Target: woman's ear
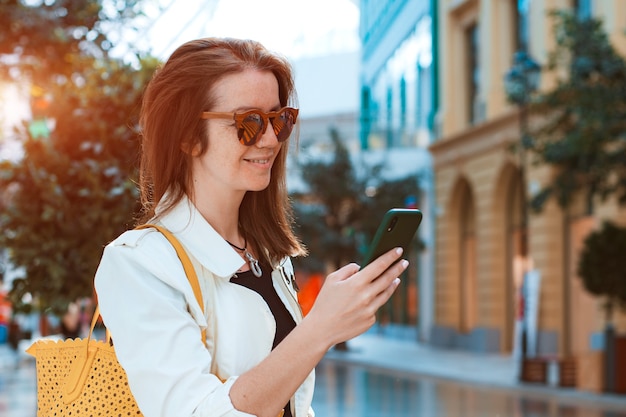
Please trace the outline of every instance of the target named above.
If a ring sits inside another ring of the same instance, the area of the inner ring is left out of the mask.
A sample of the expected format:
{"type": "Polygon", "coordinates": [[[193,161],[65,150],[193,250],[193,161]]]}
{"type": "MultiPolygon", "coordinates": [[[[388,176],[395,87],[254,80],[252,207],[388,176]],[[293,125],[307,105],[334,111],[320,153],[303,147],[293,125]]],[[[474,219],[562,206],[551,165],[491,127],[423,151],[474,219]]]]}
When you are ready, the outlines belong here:
{"type": "Polygon", "coordinates": [[[201,144],[198,142],[193,143],[189,141],[186,141],[181,143],[181,150],[185,153],[191,156],[195,157],[200,155],[201,149],[201,144]]]}

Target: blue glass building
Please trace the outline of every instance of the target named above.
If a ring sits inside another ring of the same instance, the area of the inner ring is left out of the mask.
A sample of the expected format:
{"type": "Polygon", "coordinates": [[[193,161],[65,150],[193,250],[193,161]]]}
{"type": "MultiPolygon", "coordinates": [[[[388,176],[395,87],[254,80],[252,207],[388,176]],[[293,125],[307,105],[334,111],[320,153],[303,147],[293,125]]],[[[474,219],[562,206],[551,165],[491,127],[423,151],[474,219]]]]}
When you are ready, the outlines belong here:
{"type": "Polygon", "coordinates": [[[433,196],[431,159],[427,148],[435,136],[433,120],[437,109],[435,44],[433,35],[437,20],[433,18],[433,0],[360,0],[360,38],[362,43],[359,136],[361,148],[364,154],[383,155],[390,170],[388,177],[397,177],[413,172],[417,177],[416,204],[424,213],[424,220],[419,232],[421,240],[425,243],[425,249],[409,260],[415,265],[415,276],[409,275],[396,297],[400,298],[402,302],[391,303],[390,322],[383,330],[404,337],[416,337],[421,340],[428,340],[432,324],[434,307],[433,263],[434,212],[432,208],[433,196]]]}

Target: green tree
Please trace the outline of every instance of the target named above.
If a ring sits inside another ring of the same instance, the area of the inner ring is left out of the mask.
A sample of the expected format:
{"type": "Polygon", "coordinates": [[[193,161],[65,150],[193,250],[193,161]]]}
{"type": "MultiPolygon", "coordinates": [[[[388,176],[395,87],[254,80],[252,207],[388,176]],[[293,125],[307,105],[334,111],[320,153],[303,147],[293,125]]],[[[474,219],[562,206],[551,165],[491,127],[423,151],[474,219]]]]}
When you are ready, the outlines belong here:
{"type": "Polygon", "coordinates": [[[58,1],[30,7],[16,1],[0,0],[0,72],[5,80],[29,85],[34,89],[36,98],[43,97],[48,105],[33,109],[33,117],[45,119],[50,132],[28,129],[31,119],[14,132],[22,141],[25,155],[18,161],[0,161],[0,229],[0,248],[7,248],[12,265],[25,267],[26,277],[15,281],[10,296],[17,310],[28,307],[21,304],[24,295],[29,292],[37,301],[42,311],[63,312],[70,301],[92,295],[92,280],[104,245],[131,224],[138,206],[135,183],[138,148],[136,127],[141,94],[157,63],[156,59],[139,57],[139,69],[109,55],[111,46],[104,29],[135,15],[136,1],[106,2],[118,8],[105,12],[102,1],[58,1]]]}
{"type": "Polygon", "coordinates": [[[613,317],[615,310],[619,309],[626,312],[626,258],[623,254],[626,250],[626,228],[620,227],[609,221],[605,221],[601,229],[593,232],[585,239],[578,266],[578,274],[586,290],[593,295],[603,298],[603,308],[605,315],[604,344],[604,390],[612,392],[616,389],[616,366],[620,352],[616,349],[615,336],[615,329],[613,325],[613,317]]]}
{"type": "Polygon", "coordinates": [[[338,268],[346,262],[355,260],[358,254],[357,249],[355,229],[359,224],[366,181],[358,177],[347,150],[336,130],[332,129],[330,135],[333,148],[330,160],[311,159],[298,165],[307,190],[304,195],[294,196],[296,201],[296,215],[302,237],[312,253],[306,262],[317,264],[329,264],[334,268],[338,268]]]}
{"type": "Polygon", "coordinates": [[[124,28],[131,29],[130,22],[141,13],[141,0],[118,0],[114,1],[96,0],[56,0],[48,1],[0,0],[0,76],[4,79],[12,79],[25,78],[28,82],[45,88],[50,84],[62,84],[66,82],[72,82],[76,72],[74,65],[76,59],[85,56],[100,58],[107,58],[113,46],[107,34],[124,28]]]}
{"type": "Polygon", "coordinates": [[[602,27],[602,21],[595,19],[581,20],[569,13],[560,11],[552,13],[555,21],[556,47],[550,56],[547,69],[560,77],[555,88],[537,96],[530,109],[541,120],[531,132],[532,140],[526,146],[536,156],[535,164],[546,164],[556,168],[553,180],[548,184],[532,199],[531,204],[538,211],[550,197],[554,197],[562,207],[568,206],[575,194],[582,193],[586,198],[588,212],[593,213],[593,203],[596,198],[606,199],[611,196],[617,197],[620,203],[626,203],[626,100],[626,62],[614,48],[602,27]]]}
{"type": "Polygon", "coordinates": [[[626,228],[620,227],[609,221],[605,221],[601,229],[590,234],[585,239],[578,266],[578,274],[586,290],[593,295],[605,298],[604,306],[606,323],[611,325],[614,311],[619,308],[626,311],[626,256],[626,228]]]}
{"type": "Polygon", "coordinates": [[[298,234],[309,249],[309,256],[299,261],[304,268],[312,270],[324,270],[324,264],[336,269],[348,262],[361,260],[385,212],[394,207],[404,207],[408,200],[419,199],[418,174],[396,179],[385,179],[383,175],[383,165],[362,163],[356,166],[337,131],[331,128],[330,134],[332,152],[322,158],[308,158],[299,162],[298,167],[305,185],[306,191],[292,194],[294,204],[298,234]]]}

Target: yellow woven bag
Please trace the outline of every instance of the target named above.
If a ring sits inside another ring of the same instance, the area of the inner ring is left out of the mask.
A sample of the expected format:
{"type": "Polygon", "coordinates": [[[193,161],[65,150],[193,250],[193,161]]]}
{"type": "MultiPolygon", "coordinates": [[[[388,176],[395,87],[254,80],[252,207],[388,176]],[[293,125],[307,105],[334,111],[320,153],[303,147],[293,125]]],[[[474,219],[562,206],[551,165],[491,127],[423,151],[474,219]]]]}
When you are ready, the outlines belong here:
{"type": "MultiPolygon", "coordinates": [[[[38,405],[37,417],[64,417],[109,416],[113,417],[142,416],[128,385],[127,376],[117,358],[107,329],[105,342],[92,339],[93,330],[100,315],[97,307],[93,317],[88,337],[84,339],[69,339],[61,341],[41,340],[28,347],[27,352],[36,358],[38,405]]],[[[175,248],[199,304],[203,308],[202,296],[195,270],[183,247],[169,231],[159,226],[147,224],[137,228],[155,228],[161,232],[175,248]]],[[[202,330],[202,339],[206,346],[206,331],[202,330]]]]}

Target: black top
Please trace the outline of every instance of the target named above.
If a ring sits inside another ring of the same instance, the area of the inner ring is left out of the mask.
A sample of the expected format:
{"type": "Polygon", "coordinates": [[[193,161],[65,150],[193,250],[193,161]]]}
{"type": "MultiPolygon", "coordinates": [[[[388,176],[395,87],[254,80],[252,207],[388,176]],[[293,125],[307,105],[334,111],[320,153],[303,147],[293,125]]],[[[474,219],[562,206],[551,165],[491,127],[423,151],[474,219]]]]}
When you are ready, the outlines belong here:
{"type": "MultiPolygon", "coordinates": [[[[273,286],[273,281],[271,275],[272,268],[266,265],[262,265],[262,277],[256,277],[251,271],[239,272],[230,279],[230,282],[243,286],[256,292],[260,295],[268,305],[276,321],[276,331],[272,347],[275,348],[293,329],[296,325],[295,321],[281,300],[273,286]]],[[[290,409],[290,404],[288,403],[285,408],[284,417],[292,417],[290,409]]]]}

